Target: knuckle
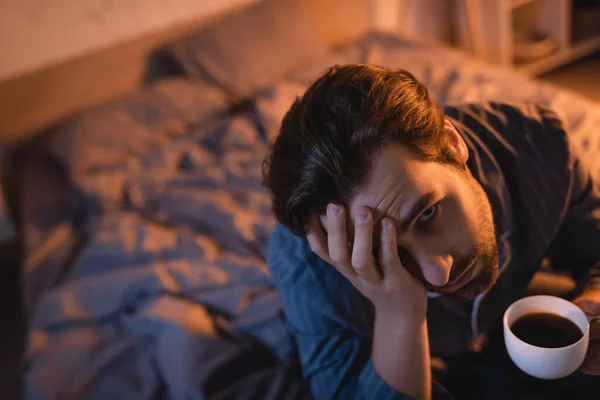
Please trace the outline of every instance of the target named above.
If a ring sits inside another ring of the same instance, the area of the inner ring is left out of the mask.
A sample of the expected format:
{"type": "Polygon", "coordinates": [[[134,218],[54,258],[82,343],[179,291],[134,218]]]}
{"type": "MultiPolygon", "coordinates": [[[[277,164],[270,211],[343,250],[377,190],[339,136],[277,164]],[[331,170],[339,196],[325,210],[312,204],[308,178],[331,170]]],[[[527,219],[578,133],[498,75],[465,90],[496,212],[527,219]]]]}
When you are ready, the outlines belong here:
{"type": "Polygon", "coordinates": [[[393,265],[393,259],[390,255],[386,254],[380,253],[378,260],[380,264],[383,268],[388,268],[393,265]]]}
{"type": "Polygon", "coordinates": [[[341,231],[339,221],[329,219],[327,225],[327,231],[330,233],[337,233],[341,231]]]}
{"type": "Polygon", "coordinates": [[[367,263],[365,262],[354,262],[352,266],[353,268],[359,275],[364,274],[367,272],[369,267],[367,263]]]}
{"type": "Polygon", "coordinates": [[[357,227],[357,231],[358,230],[364,231],[369,229],[370,225],[369,221],[367,220],[356,220],[355,225],[357,227]]]}
{"type": "Polygon", "coordinates": [[[364,268],[362,264],[356,263],[352,263],[352,267],[356,272],[360,274],[360,273],[364,271],[364,268]]]}
{"type": "Polygon", "coordinates": [[[390,259],[384,257],[380,257],[379,259],[379,263],[382,268],[388,270],[390,269],[393,263],[392,263],[390,259]]]}
{"type": "Polygon", "coordinates": [[[380,263],[384,265],[384,266],[388,266],[394,263],[395,259],[395,258],[392,252],[388,250],[384,249],[383,248],[381,252],[380,250],[379,259],[380,263]]]}
{"type": "Polygon", "coordinates": [[[345,229],[338,224],[330,224],[329,227],[328,234],[332,239],[336,240],[340,240],[340,239],[345,233],[345,229]]]}
{"type": "Polygon", "coordinates": [[[372,228],[370,220],[364,221],[359,221],[357,220],[354,225],[354,228],[357,234],[368,235],[372,235],[373,228],[372,228]]]}
{"type": "Polygon", "coordinates": [[[381,236],[381,242],[382,246],[385,246],[386,248],[395,247],[396,243],[396,240],[392,233],[387,233],[383,232],[381,236]]]}
{"type": "Polygon", "coordinates": [[[367,223],[356,223],[354,227],[357,236],[371,236],[372,234],[372,230],[369,224],[367,223]]]}
{"type": "Polygon", "coordinates": [[[312,229],[307,232],[306,238],[309,243],[309,244],[313,245],[319,243],[321,235],[319,233],[316,229],[312,229]]]}
{"type": "Polygon", "coordinates": [[[336,254],[332,254],[332,256],[331,258],[334,263],[339,264],[346,264],[347,262],[347,256],[337,253],[336,254]]]}
{"type": "Polygon", "coordinates": [[[319,246],[315,247],[314,248],[311,244],[311,249],[313,252],[314,253],[321,258],[325,258],[325,253],[322,248],[318,247],[319,246]]]}
{"type": "Polygon", "coordinates": [[[383,246],[390,247],[395,246],[396,239],[395,235],[395,231],[392,224],[387,220],[383,220],[385,221],[382,221],[381,242],[383,246]]]}
{"type": "Polygon", "coordinates": [[[308,241],[310,249],[315,253],[320,254],[318,253],[322,252],[322,247],[318,241],[313,240],[309,239],[308,241]]]}

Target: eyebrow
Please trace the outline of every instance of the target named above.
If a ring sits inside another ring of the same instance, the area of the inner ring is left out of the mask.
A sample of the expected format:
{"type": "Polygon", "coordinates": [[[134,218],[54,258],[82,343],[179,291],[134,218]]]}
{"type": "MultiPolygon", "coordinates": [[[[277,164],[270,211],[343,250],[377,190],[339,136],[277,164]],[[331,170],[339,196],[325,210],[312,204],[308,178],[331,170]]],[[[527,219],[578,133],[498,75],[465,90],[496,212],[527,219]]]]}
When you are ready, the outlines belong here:
{"type": "Polygon", "coordinates": [[[408,215],[405,219],[400,218],[400,232],[404,233],[408,230],[419,216],[424,211],[430,207],[434,201],[435,197],[435,193],[427,193],[419,198],[412,206],[408,215]]]}

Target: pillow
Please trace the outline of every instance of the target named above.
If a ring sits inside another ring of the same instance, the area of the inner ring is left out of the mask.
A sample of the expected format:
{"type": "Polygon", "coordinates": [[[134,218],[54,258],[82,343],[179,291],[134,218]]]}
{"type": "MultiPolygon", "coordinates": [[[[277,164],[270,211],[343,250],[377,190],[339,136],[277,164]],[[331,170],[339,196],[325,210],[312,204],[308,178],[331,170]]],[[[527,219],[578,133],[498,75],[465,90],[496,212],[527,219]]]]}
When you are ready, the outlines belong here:
{"type": "Polygon", "coordinates": [[[60,159],[67,167],[73,176],[78,177],[96,169],[119,168],[125,165],[130,158],[135,158],[175,136],[187,134],[190,129],[226,112],[229,106],[221,90],[198,80],[184,79],[171,79],[162,81],[134,92],[114,101],[85,111],[54,128],[44,144],[46,150],[60,159]]]}
{"type": "Polygon", "coordinates": [[[312,8],[302,0],[265,0],[216,22],[187,37],[170,44],[163,50],[171,54],[188,76],[210,80],[235,99],[247,97],[302,64],[324,55],[327,51],[327,44],[313,17],[312,8]]]}

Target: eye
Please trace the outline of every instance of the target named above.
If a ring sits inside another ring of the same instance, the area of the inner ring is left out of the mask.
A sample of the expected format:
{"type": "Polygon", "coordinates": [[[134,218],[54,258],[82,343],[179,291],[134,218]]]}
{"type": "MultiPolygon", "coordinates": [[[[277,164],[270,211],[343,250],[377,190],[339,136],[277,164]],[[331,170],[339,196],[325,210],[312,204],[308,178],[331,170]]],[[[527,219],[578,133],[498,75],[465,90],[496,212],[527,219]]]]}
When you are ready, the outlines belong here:
{"type": "Polygon", "coordinates": [[[432,220],[436,215],[438,210],[438,206],[437,205],[433,205],[426,210],[419,216],[418,221],[420,224],[426,223],[432,220]]]}

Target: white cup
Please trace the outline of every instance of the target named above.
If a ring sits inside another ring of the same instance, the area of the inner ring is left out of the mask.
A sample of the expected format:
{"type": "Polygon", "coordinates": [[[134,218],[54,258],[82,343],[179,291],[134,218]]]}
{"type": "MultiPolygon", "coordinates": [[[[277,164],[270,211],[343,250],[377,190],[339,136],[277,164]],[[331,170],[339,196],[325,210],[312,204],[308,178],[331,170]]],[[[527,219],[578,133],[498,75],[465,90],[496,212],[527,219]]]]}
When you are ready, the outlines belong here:
{"type": "Polygon", "coordinates": [[[574,304],[561,298],[550,296],[530,296],[517,301],[510,306],[506,311],[503,318],[504,336],[505,343],[509,356],[520,369],[531,376],[542,379],[556,379],[568,376],[579,368],[584,360],[588,348],[589,338],[589,322],[584,312],[574,304]],[[539,312],[551,313],[568,319],[577,325],[583,333],[583,337],[578,341],[568,346],[559,348],[548,348],[538,347],[527,343],[515,336],[510,327],[517,319],[525,315],[539,312]]]}

